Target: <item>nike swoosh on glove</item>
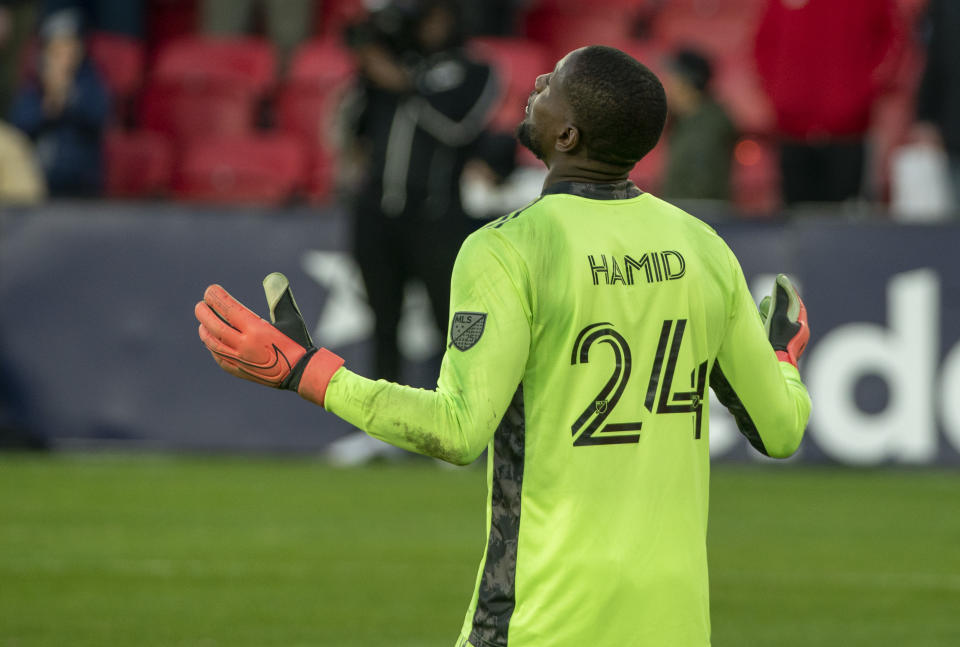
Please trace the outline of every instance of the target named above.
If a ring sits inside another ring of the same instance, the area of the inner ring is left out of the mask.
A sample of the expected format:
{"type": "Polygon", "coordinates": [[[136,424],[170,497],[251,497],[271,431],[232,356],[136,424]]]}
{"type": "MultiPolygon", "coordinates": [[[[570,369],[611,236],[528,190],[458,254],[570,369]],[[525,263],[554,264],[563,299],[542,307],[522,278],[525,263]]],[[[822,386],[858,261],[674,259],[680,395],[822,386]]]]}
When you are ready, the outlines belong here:
{"type": "Polygon", "coordinates": [[[205,291],[203,301],[197,303],[194,311],[199,323],[199,336],[220,367],[232,375],[274,388],[297,391],[302,397],[323,406],[327,386],[334,373],[344,364],[343,359],[326,349],[314,346],[292,294],[287,278],[278,272],[264,278],[263,285],[269,306],[272,324],[265,321],[234,298],[219,285],[211,285],[205,291]]]}

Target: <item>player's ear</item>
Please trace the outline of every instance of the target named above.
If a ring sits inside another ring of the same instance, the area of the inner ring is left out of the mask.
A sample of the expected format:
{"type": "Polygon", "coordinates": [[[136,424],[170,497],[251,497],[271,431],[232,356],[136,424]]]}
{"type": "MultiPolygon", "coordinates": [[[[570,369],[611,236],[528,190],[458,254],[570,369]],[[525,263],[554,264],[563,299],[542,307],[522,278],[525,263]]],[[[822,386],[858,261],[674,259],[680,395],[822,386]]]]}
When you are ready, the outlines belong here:
{"type": "Polygon", "coordinates": [[[556,151],[567,154],[573,153],[579,145],[581,140],[581,136],[578,128],[575,125],[567,123],[563,128],[557,138],[555,144],[556,151]]]}

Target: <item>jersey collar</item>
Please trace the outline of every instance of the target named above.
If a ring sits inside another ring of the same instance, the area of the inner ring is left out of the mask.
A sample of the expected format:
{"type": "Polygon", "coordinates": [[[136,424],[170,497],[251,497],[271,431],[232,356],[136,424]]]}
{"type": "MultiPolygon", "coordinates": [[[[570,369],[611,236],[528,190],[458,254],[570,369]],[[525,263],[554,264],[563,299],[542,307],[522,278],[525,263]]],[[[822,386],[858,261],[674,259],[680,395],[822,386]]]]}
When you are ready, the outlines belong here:
{"type": "Polygon", "coordinates": [[[630,179],[617,182],[611,183],[597,183],[562,181],[552,184],[544,189],[541,195],[559,194],[563,193],[596,200],[617,200],[634,198],[644,194],[630,179]]]}

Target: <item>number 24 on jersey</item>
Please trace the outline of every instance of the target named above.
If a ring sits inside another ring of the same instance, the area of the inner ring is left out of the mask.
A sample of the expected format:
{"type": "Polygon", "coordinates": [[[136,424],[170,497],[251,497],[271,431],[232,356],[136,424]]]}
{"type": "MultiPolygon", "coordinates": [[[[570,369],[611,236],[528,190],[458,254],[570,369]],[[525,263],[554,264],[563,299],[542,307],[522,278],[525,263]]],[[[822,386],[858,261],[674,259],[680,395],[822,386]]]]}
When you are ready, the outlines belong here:
{"type": "MultiPolygon", "coordinates": [[[[607,321],[586,326],[576,337],[571,356],[571,366],[589,363],[591,347],[601,343],[609,345],[613,352],[614,365],[612,374],[595,397],[571,426],[574,446],[638,443],[643,422],[607,422],[611,417],[615,420],[614,412],[628,386],[633,368],[631,349],[626,339],[607,321]]],[[[686,319],[663,321],[654,359],[650,371],[644,403],[646,410],[653,414],[693,414],[694,439],[701,438],[703,406],[706,389],[708,361],[703,361],[691,373],[691,391],[674,390],[675,372],[687,321],[686,319]]]]}

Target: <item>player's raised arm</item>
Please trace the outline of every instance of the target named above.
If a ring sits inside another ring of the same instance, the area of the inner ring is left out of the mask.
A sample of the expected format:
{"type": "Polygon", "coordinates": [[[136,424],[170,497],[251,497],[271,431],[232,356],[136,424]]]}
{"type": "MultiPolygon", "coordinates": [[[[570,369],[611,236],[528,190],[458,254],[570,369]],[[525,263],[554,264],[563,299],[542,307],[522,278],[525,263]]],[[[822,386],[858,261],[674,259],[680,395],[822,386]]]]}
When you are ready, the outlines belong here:
{"type": "MultiPolygon", "coordinates": [[[[233,375],[269,386],[291,389],[372,435],[396,446],[458,464],[469,464],[484,451],[520,383],[526,363],[530,339],[530,311],[516,278],[525,274],[515,253],[494,231],[484,230],[470,237],[461,250],[454,269],[451,290],[451,333],[436,390],[427,390],[367,379],[342,367],[342,360],[325,349],[315,349],[302,323],[285,282],[281,305],[285,317],[272,325],[260,319],[218,286],[211,286],[196,308],[201,338],[220,366],[233,375]]],[[[267,289],[272,315],[277,309],[267,289]]]]}
{"type": "Polygon", "coordinates": [[[811,405],[809,396],[797,370],[797,362],[805,348],[809,335],[805,308],[796,290],[784,274],[777,277],[772,296],[765,300],[760,313],[753,302],[738,263],[731,253],[731,262],[737,274],[738,287],[733,297],[731,317],[711,374],[711,386],[722,404],[731,411],[740,430],[757,450],[768,456],[782,458],[792,455],[798,447],[809,417],[811,405]]]}
{"type": "Polygon", "coordinates": [[[515,252],[492,230],[481,230],[467,239],[457,257],[451,281],[451,316],[449,340],[436,390],[431,391],[403,386],[381,380],[375,382],[344,369],[333,376],[327,396],[327,409],[376,437],[399,447],[458,464],[467,464],[481,454],[496,429],[521,381],[529,350],[530,338],[529,306],[515,280],[524,273],[515,252]]]}

